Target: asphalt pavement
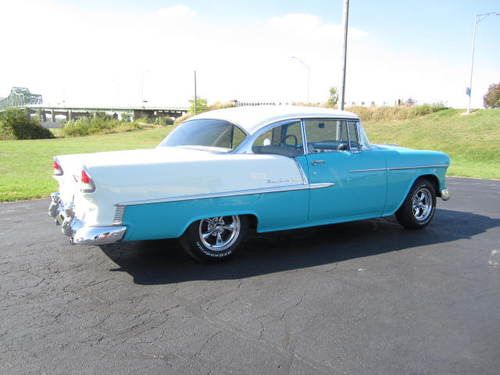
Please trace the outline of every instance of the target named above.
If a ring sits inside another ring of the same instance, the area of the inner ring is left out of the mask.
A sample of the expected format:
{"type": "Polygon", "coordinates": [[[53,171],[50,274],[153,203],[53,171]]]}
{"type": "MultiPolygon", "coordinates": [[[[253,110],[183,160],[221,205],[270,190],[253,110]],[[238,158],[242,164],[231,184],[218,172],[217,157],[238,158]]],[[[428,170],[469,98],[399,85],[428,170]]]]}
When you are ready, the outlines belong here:
{"type": "Polygon", "coordinates": [[[48,199],[0,204],[0,374],[68,374],[72,373],[147,374],[498,374],[500,370],[500,182],[449,178],[451,201],[439,202],[434,222],[423,231],[406,231],[392,219],[382,219],[256,236],[249,240],[235,259],[224,264],[202,265],[193,262],[173,240],[97,246],[71,246],[46,214],[48,199]]]}

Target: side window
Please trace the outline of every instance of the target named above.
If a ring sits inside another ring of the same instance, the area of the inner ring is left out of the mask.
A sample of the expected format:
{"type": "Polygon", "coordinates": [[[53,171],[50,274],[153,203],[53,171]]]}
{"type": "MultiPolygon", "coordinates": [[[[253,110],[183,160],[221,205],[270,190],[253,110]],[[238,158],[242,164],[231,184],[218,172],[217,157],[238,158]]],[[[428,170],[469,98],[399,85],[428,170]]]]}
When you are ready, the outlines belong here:
{"type": "Polygon", "coordinates": [[[292,122],[277,126],[259,136],[255,141],[252,147],[252,152],[259,154],[276,154],[291,157],[295,157],[303,154],[303,144],[300,121],[292,122]]]}
{"type": "Polygon", "coordinates": [[[244,132],[240,129],[237,127],[233,127],[232,130],[232,143],[231,145],[233,149],[240,145],[246,136],[244,132]]]}
{"type": "Polygon", "coordinates": [[[330,152],[345,151],[349,149],[347,124],[345,120],[321,119],[309,119],[305,121],[305,127],[308,144],[308,150],[312,153],[330,152]]]}
{"type": "Polygon", "coordinates": [[[359,150],[360,148],[357,129],[357,122],[355,121],[347,121],[347,125],[349,138],[350,142],[350,149],[353,150],[359,150]]]}
{"type": "Polygon", "coordinates": [[[213,146],[226,148],[233,149],[237,147],[241,143],[245,137],[245,135],[243,131],[235,126],[231,126],[226,129],[219,134],[217,138],[215,138],[213,142],[213,146]]]}

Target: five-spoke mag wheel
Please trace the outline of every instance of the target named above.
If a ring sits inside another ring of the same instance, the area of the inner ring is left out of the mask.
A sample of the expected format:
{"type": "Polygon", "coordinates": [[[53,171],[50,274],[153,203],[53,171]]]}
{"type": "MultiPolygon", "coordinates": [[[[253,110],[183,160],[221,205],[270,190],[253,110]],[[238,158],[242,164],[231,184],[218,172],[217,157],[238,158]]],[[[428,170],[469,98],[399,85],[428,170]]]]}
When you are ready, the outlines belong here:
{"type": "Polygon", "coordinates": [[[211,251],[223,251],[230,247],[238,238],[241,227],[241,223],[238,216],[222,216],[201,220],[199,223],[199,237],[204,246],[211,251]]]}
{"type": "Polygon", "coordinates": [[[412,211],[413,215],[417,221],[424,221],[428,218],[432,211],[434,206],[432,199],[432,195],[430,191],[427,187],[420,187],[414,194],[412,198],[412,211]]]}
{"type": "Polygon", "coordinates": [[[185,250],[196,260],[200,262],[215,261],[223,260],[232,256],[247,233],[248,224],[248,220],[246,216],[222,216],[206,218],[192,223],[180,239],[185,250]]]}
{"type": "Polygon", "coordinates": [[[436,203],[436,198],[435,187],[428,179],[422,178],[415,182],[403,203],[396,213],[396,217],[399,223],[408,229],[417,229],[425,227],[432,219],[435,211],[436,203]]]}

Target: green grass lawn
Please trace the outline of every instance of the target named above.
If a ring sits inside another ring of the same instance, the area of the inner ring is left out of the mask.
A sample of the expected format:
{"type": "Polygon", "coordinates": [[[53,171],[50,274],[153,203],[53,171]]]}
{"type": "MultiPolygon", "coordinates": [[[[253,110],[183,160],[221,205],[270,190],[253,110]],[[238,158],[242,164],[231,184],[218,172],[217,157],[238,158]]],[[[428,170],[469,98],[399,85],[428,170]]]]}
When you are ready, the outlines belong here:
{"type": "MultiPolygon", "coordinates": [[[[363,123],[372,143],[392,143],[414,148],[440,150],[448,153],[453,160],[448,175],[500,179],[500,110],[480,110],[468,116],[461,116],[462,111],[450,109],[414,119],[363,123]]],[[[52,156],[60,154],[65,154],[155,147],[174,127],[166,127],[115,134],[46,140],[0,141],[0,201],[9,201],[45,197],[57,188],[52,176],[52,156]]]]}
{"type": "Polygon", "coordinates": [[[451,166],[448,170],[448,175],[479,178],[500,179],[500,110],[484,110],[476,111],[467,116],[462,115],[463,110],[448,109],[415,119],[394,121],[364,123],[365,128],[372,143],[390,143],[413,148],[437,150],[447,152],[452,159],[451,166]]]}

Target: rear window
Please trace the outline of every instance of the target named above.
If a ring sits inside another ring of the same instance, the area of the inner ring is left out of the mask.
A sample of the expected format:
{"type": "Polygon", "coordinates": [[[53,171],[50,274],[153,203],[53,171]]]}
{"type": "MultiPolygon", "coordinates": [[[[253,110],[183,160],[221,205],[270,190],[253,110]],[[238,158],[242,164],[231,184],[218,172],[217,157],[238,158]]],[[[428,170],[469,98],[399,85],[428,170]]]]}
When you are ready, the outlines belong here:
{"type": "Polygon", "coordinates": [[[211,147],[223,149],[229,151],[234,149],[245,139],[246,135],[241,129],[227,121],[210,119],[189,120],[182,124],[168,136],[165,140],[161,142],[160,146],[170,147],[183,146],[190,146],[211,147]]]}

